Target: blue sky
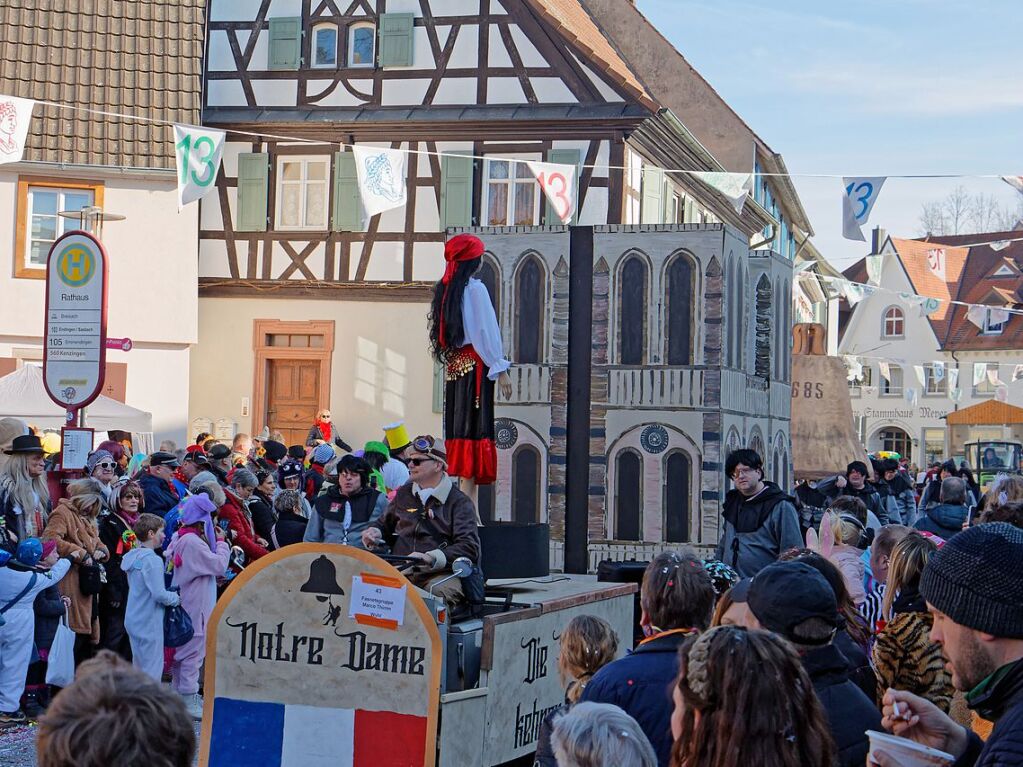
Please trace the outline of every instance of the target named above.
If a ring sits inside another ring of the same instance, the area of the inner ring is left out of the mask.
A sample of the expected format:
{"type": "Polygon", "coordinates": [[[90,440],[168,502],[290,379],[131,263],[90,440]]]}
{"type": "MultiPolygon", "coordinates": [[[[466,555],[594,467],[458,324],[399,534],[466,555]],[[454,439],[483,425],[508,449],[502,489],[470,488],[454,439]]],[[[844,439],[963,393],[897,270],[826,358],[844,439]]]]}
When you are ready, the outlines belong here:
{"type": "MultiPolygon", "coordinates": [[[[868,176],[900,173],[1023,174],[1023,64],[1019,51],[1019,31],[1023,25],[1023,0],[864,0],[830,3],[789,0],[762,2],[735,0],[638,0],[638,6],[773,150],[782,154],[791,173],[831,173],[868,176]]],[[[967,178],[958,181],[888,179],[871,215],[870,225],[879,224],[898,236],[918,237],[921,204],[941,198],[960,182],[972,193],[994,194],[1005,204],[1015,203],[1017,193],[998,179],[967,178]]],[[[866,253],[864,246],[841,237],[841,191],[839,179],[794,179],[816,233],[814,241],[826,257],[841,269],[866,253]]]]}

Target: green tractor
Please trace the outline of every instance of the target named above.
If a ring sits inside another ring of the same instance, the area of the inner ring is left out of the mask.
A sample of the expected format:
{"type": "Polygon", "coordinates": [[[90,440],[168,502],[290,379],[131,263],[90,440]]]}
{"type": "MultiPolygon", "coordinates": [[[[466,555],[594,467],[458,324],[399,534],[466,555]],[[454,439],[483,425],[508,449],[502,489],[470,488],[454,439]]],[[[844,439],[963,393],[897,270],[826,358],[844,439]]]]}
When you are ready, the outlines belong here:
{"type": "Polygon", "coordinates": [[[1019,442],[1003,441],[977,441],[964,444],[966,462],[976,470],[976,479],[985,493],[996,475],[1001,474],[1022,475],[1021,467],[1021,456],[1023,448],[1019,442]]]}

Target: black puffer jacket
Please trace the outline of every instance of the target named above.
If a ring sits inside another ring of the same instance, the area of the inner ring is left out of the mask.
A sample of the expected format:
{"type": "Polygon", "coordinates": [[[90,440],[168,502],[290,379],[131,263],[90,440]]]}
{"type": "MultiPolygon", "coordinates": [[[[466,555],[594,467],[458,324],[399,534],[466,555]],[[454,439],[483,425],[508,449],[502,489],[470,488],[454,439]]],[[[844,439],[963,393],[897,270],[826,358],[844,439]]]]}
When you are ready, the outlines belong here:
{"type": "Polygon", "coordinates": [[[985,744],[974,733],[969,733],[969,743],[966,753],[955,763],[955,767],[1016,767],[1023,764],[1023,658],[999,670],[981,689],[971,692],[967,697],[969,709],[976,711],[984,718],[996,723],[985,744]]]}
{"type": "Polygon", "coordinates": [[[873,702],[849,679],[846,660],[834,644],[805,652],[801,659],[824,709],[838,753],[837,764],[843,767],[860,767],[865,764],[869,746],[869,742],[865,732],[869,730],[881,731],[881,714],[873,702]]]}

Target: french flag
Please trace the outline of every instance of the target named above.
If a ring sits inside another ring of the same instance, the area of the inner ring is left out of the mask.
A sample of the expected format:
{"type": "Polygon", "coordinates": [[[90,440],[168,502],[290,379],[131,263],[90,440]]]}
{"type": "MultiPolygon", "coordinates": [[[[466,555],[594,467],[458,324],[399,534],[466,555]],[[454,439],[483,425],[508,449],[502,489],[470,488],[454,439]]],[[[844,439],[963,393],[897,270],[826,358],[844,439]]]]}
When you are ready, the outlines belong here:
{"type": "Polygon", "coordinates": [[[213,767],[420,767],[425,763],[427,718],[386,712],[250,701],[217,697],[214,703],[209,765],[213,767]]]}

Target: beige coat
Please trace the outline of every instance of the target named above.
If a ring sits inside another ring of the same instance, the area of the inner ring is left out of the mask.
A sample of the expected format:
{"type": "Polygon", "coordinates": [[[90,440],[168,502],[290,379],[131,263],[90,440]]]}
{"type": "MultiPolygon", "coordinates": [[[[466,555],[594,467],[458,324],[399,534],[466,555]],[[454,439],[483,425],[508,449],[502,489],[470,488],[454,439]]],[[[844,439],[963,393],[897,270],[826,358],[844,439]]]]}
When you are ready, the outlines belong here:
{"type": "Polygon", "coordinates": [[[51,514],[42,535],[42,540],[55,540],[60,557],[69,557],[74,564],[67,576],[60,581],[59,588],[61,595],[70,597],[69,626],[77,634],[91,635],[95,642],[99,639],[98,620],[93,609],[94,596],[82,594],[79,587],[79,567],[81,562],[98,550],[110,554],[98,535],[96,520],[79,514],[67,499],[61,499],[51,514]]]}

